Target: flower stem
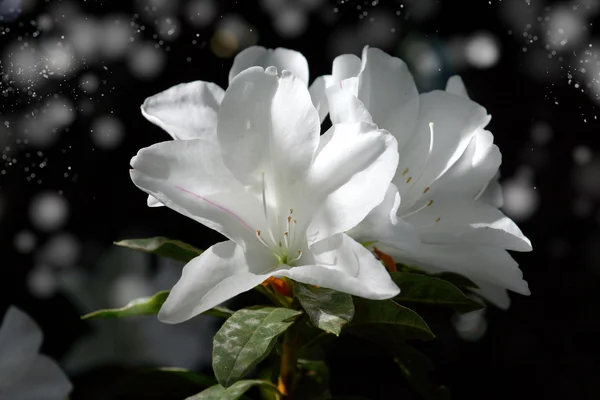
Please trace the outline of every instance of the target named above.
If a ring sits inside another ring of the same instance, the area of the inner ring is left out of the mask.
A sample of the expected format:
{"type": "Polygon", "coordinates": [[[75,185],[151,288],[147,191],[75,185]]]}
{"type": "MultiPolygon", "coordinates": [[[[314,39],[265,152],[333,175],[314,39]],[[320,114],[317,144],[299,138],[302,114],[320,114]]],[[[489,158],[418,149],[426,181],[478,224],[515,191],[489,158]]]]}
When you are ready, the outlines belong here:
{"type": "Polygon", "coordinates": [[[297,360],[297,336],[293,325],[288,329],[284,335],[284,339],[280,367],[280,372],[277,385],[278,390],[282,393],[280,400],[288,400],[293,388],[292,388],[297,360]]]}

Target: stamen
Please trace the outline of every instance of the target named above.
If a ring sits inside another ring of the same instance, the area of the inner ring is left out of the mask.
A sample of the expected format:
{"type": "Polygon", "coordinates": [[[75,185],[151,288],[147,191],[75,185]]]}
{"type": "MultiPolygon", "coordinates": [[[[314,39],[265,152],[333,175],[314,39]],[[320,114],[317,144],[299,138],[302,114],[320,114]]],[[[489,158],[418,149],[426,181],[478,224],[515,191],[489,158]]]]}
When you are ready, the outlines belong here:
{"type": "Polygon", "coordinates": [[[406,183],[409,183],[412,179],[412,177],[408,177],[406,181],[406,183]]]}
{"type": "Polygon", "coordinates": [[[285,231],[284,234],[284,241],[286,250],[289,249],[289,242],[288,238],[289,234],[288,231],[285,231]]]}
{"type": "Polygon", "coordinates": [[[302,252],[299,248],[297,251],[297,257],[294,258],[288,261],[288,263],[292,263],[299,260],[300,259],[302,255],[302,252]]]}
{"type": "Polygon", "coordinates": [[[271,246],[268,245],[263,239],[261,235],[261,231],[257,229],[256,232],[257,237],[260,242],[266,247],[270,250],[271,250],[271,246]]]}
{"type": "Polygon", "coordinates": [[[441,219],[439,216],[435,221],[436,223],[440,221],[441,219]]]}
{"type": "Polygon", "coordinates": [[[417,213],[430,206],[434,203],[434,200],[431,200],[427,202],[427,203],[416,210],[404,215],[403,215],[399,217],[403,219],[409,217],[417,213]]]}
{"type": "Polygon", "coordinates": [[[430,187],[429,186],[425,188],[423,192],[424,194],[428,192],[430,189],[430,187]]]}
{"type": "Polygon", "coordinates": [[[404,176],[409,172],[409,168],[407,168],[402,172],[402,176],[404,176]]]}

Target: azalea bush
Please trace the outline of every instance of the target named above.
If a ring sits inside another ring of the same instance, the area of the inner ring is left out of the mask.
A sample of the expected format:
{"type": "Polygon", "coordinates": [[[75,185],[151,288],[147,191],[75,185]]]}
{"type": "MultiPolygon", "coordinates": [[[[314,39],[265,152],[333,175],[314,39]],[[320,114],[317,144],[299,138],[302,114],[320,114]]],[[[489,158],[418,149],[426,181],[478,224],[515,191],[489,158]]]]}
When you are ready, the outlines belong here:
{"type": "Polygon", "coordinates": [[[131,181],[148,195],[149,207],[166,206],[222,234],[227,239],[203,250],[177,240],[163,237],[124,240],[115,244],[186,262],[179,282],[171,289],[115,309],[99,310],[83,318],[155,315],[164,323],[174,324],[208,315],[224,319],[214,338],[212,360],[214,378],[183,370],[174,371],[209,387],[188,399],[238,399],[254,386],[264,399],[326,399],[332,396],[328,386],[327,344],[341,335],[357,336],[386,351],[397,366],[397,374],[423,398],[448,398],[448,392],[432,373],[431,362],[413,344],[435,339],[435,334],[413,307],[427,306],[451,309],[460,314],[483,309],[484,299],[501,308],[509,307],[507,289],[528,296],[528,286],[507,250],[530,251],[532,246],[516,225],[499,211],[503,197],[496,177],[502,158],[490,132],[484,129],[490,119],[485,109],[470,99],[459,77],[449,79],[446,90],[419,94],[405,63],[374,48],[365,48],[361,58],[344,54],[334,60],[331,75],[317,77],[309,88],[308,61],[293,50],[250,47],[235,57],[226,91],[213,83],[201,81],[180,84],[145,100],[141,110],[146,119],[164,129],[173,139],[140,150],[131,160],[131,181]],[[235,311],[222,305],[240,293],[256,290],[264,296],[259,304],[235,311]]]}
{"type": "MultiPolygon", "coordinates": [[[[173,138],[140,150],[131,160],[131,180],[148,195],[148,207],[167,207],[222,234],[227,239],[203,250],[170,237],[122,239],[116,245],[187,263],[176,286],[151,297],[138,299],[118,309],[102,309],[87,315],[83,319],[146,316],[170,325],[205,316],[219,317],[223,322],[213,339],[212,376],[171,366],[148,372],[176,376],[199,387],[192,399],[236,399],[248,396],[269,399],[337,399],[330,389],[327,356],[331,342],[353,336],[388,354],[397,374],[421,399],[448,399],[449,393],[433,372],[433,365],[419,349],[419,342],[435,340],[435,333],[416,310],[451,310],[459,315],[481,312],[487,302],[504,309],[509,306],[508,290],[527,296],[530,292],[519,268],[507,251],[531,251],[531,243],[501,210],[502,196],[497,177],[502,155],[485,127],[491,119],[484,108],[469,98],[460,77],[451,77],[445,89],[419,94],[406,63],[375,48],[365,48],[361,58],[347,54],[335,58],[331,75],[317,77],[310,86],[308,63],[299,52],[250,46],[235,58],[226,91],[214,83],[199,81],[183,83],[147,99],[140,109],[145,118],[164,129],[173,138]],[[236,310],[227,303],[236,296],[254,290],[263,297],[254,305],[236,310]]],[[[57,377],[59,397],[71,390],[63,376],[57,377]]],[[[23,345],[38,357],[39,342],[23,345]]]]}

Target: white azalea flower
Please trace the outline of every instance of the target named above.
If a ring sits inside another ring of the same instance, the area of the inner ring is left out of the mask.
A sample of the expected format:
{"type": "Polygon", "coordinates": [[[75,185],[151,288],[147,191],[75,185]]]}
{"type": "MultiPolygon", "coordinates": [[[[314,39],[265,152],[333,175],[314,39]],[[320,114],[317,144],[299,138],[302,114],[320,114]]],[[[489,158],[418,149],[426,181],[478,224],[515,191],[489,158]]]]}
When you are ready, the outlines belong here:
{"type": "MultiPolygon", "coordinates": [[[[243,71],[232,79],[218,109],[216,134],[199,139],[166,141],[141,150],[132,160],[131,176],[135,184],[167,206],[221,233],[230,240],[216,244],[186,265],[182,274],[159,313],[159,319],[170,324],[184,321],[240,293],[251,289],[270,277],[283,277],[372,299],[387,299],[400,293],[384,268],[369,251],[344,233],[359,223],[383,198],[396,169],[398,159],[396,139],[366,122],[336,124],[320,137],[320,121],[304,81],[284,70],[279,78],[276,68],[253,67],[243,71]]],[[[183,119],[193,112],[184,104],[178,108],[168,102],[166,110],[156,113],[168,121],[171,112],[183,119]]]]}
{"type": "Polygon", "coordinates": [[[0,398],[14,400],[62,400],[66,399],[72,388],[71,384],[56,362],[46,356],[39,354],[39,350],[42,343],[42,333],[36,323],[28,316],[16,307],[11,306],[5,314],[0,331],[0,398]]]}
{"type": "Polygon", "coordinates": [[[374,246],[394,257],[395,261],[432,271],[453,271],[469,277],[480,287],[476,292],[504,309],[510,304],[505,288],[527,296],[530,292],[517,265],[506,250],[531,251],[531,244],[514,223],[499,211],[501,193],[495,176],[501,163],[501,154],[493,142],[493,135],[484,129],[490,119],[485,109],[469,99],[459,77],[450,78],[446,91],[435,91],[419,95],[407,66],[400,60],[374,48],[364,48],[362,60],[352,55],[339,56],[334,63],[334,74],[320,79],[330,85],[325,89],[311,94],[326,103],[333,123],[371,121],[392,133],[399,142],[400,163],[385,199],[359,226],[348,232],[355,239],[363,241],[377,241],[374,246]]]}
{"type": "MultiPolygon", "coordinates": [[[[164,129],[173,139],[178,140],[205,138],[216,135],[217,121],[217,116],[225,91],[218,85],[211,82],[195,81],[177,85],[146,99],[141,108],[142,114],[151,122],[164,129]]],[[[245,69],[256,66],[266,68],[273,65],[278,71],[288,70],[308,86],[309,72],[308,63],[301,53],[284,48],[268,49],[258,46],[252,46],[240,52],[235,58],[229,73],[229,82],[245,69]]],[[[148,205],[152,207],[163,206],[154,197],[148,196],[148,205]]]]}

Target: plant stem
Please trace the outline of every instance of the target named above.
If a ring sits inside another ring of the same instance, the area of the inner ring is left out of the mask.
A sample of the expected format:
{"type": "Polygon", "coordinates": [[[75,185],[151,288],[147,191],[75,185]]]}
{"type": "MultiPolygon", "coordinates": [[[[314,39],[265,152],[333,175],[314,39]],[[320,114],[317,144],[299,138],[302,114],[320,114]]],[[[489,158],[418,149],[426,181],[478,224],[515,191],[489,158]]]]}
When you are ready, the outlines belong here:
{"type": "Polygon", "coordinates": [[[293,375],[294,375],[297,361],[297,336],[293,325],[288,329],[284,335],[284,340],[283,344],[280,368],[280,373],[277,386],[278,390],[282,393],[281,400],[285,400],[289,399],[292,391],[293,375]]]}

